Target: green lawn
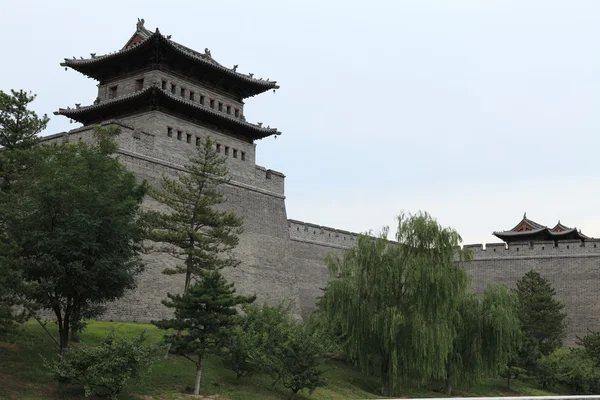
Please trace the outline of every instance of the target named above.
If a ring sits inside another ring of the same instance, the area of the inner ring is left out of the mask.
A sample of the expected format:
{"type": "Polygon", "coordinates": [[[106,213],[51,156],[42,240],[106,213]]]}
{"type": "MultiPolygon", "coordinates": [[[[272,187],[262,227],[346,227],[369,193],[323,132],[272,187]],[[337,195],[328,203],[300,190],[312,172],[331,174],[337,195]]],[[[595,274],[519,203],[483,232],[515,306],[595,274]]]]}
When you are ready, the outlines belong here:
{"type": "MultiPolygon", "coordinates": [[[[57,347],[36,322],[28,322],[24,328],[25,334],[17,342],[12,344],[0,342],[0,399],[83,399],[82,393],[75,390],[67,391],[59,391],[46,372],[40,356],[50,359],[56,357],[57,347]]],[[[279,386],[273,386],[269,377],[264,375],[248,377],[237,380],[234,373],[224,367],[219,357],[210,357],[207,362],[202,382],[204,395],[215,400],[279,400],[288,398],[288,390],[279,386]]],[[[168,360],[161,359],[141,381],[132,383],[120,399],[152,400],[183,399],[194,397],[184,394],[184,387],[193,385],[195,372],[194,367],[189,361],[171,355],[168,360]]],[[[326,364],[328,387],[317,389],[311,396],[304,392],[299,399],[329,400],[340,399],[368,399],[381,398],[377,394],[378,382],[343,362],[332,360],[326,364]]],[[[150,340],[160,341],[162,333],[155,327],[147,324],[95,321],[90,324],[82,336],[82,342],[89,344],[98,343],[112,326],[120,333],[134,335],[145,329],[150,333],[150,340]]],[[[549,395],[553,394],[530,387],[517,381],[512,386],[512,390],[507,389],[503,380],[490,380],[467,390],[457,392],[461,395],[471,396],[536,395],[549,395]]],[[[402,397],[444,397],[440,392],[423,389],[407,390],[402,397]]]]}

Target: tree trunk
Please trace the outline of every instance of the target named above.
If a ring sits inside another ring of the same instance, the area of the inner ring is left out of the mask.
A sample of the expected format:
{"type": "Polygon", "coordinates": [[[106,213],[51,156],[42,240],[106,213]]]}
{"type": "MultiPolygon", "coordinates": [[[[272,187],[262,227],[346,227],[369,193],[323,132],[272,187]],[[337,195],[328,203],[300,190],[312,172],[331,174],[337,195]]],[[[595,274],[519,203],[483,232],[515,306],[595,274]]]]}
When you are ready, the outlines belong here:
{"type": "Polygon", "coordinates": [[[389,373],[389,360],[387,357],[383,357],[381,363],[381,375],[382,385],[381,389],[382,395],[387,396],[391,396],[390,378],[389,373]]]}
{"type": "Polygon", "coordinates": [[[298,389],[292,389],[292,394],[291,392],[290,400],[297,400],[297,397],[298,389]]]}
{"type": "Polygon", "coordinates": [[[509,370],[509,372],[507,376],[507,388],[510,389],[511,374],[509,370]]]}
{"type": "Polygon", "coordinates": [[[200,386],[201,382],[201,379],[203,364],[204,359],[203,356],[199,356],[198,359],[196,375],[196,379],[195,383],[194,392],[195,395],[199,395],[200,386]]]}
{"type": "Polygon", "coordinates": [[[451,396],[452,394],[452,384],[451,373],[449,372],[447,372],[446,383],[446,395],[451,396]]]}

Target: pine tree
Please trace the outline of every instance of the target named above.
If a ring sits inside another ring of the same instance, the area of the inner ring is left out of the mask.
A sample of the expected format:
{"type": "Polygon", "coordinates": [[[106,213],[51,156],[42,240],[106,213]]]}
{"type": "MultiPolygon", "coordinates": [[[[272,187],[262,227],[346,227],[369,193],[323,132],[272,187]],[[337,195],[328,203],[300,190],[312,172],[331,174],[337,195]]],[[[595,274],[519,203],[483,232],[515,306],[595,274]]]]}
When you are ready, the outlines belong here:
{"type": "Polygon", "coordinates": [[[208,138],[198,147],[197,156],[191,158],[183,173],[176,179],[163,177],[161,188],[151,187],[149,193],[151,197],[168,207],[169,211],[150,211],[145,214],[145,219],[149,228],[148,238],[160,244],[155,249],[173,254],[184,263],[173,269],[165,269],[163,273],[170,274],[180,273],[185,274],[184,293],[186,293],[194,277],[200,276],[204,270],[234,267],[239,263],[230,252],[237,245],[242,223],[241,219],[231,212],[219,210],[215,207],[226,201],[220,187],[230,181],[225,159],[216,152],[214,142],[208,138]]]}
{"type": "Polygon", "coordinates": [[[208,354],[220,354],[226,344],[235,324],[236,305],[252,303],[255,297],[236,296],[233,282],[229,284],[217,269],[210,271],[202,271],[198,280],[189,287],[186,294],[168,294],[168,300],[162,301],[167,307],[175,309],[174,318],[155,322],[155,325],[162,329],[173,329],[179,331],[180,335],[165,335],[165,341],[170,344],[170,352],[182,356],[194,363],[196,368],[196,378],[194,390],[194,394],[199,394],[202,373],[205,359],[208,354]]]}
{"type": "MultiPolygon", "coordinates": [[[[10,94],[0,91],[0,199],[10,188],[11,182],[28,167],[29,150],[38,142],[37,135],[45,128],[49,119],[45,114],[41,118],[33,111],[29,109],[29,104],[37,97],[22,90],[18,91],[12,90],[10,94]]],[[[30,317],[36,305],[26,299],[23,293],[24,287],[22,273],[22,265],[19,259],[18,248],[6,236],[6,228],[2,224],[2,218],[0,215],[0,335],[13,332],[16,325],[30,317]]]]}
{"type": "Polygon", "coordinates": [[[531,355],[538,352],[542,356],[548,355],[561,346],[565,336],[565,320],[566,314],[560,311],[565,307],[561,302],[555,299],[556,291],[547,280],[540,276],[538,272],[531,270],[524,275],[517,283],[516,291],[519,305],[519,318],[521,322],[524,337],[523,348],[520,357],[524,368],[531,369],[537,358],[531,360],[531,355]]]}

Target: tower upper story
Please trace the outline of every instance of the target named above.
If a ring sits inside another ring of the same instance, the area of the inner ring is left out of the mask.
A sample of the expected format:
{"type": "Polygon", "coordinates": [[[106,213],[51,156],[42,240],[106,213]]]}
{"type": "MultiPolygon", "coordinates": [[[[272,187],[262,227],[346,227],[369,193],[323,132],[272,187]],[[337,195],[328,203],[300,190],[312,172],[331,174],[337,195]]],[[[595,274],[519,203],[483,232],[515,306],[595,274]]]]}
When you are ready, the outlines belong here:
{"type": "Polygon", "coordinates": [[[232,177],[243,183],[252,181],[257,169],[271,180],[271,172],[255,165],[255,140],[281,134],[276,128],[246,121],[244,110],[244,99],[279,87],[275,81],[254,78],[253,74],[244,74],[237,71],[237,65],[232,68],[225,67],[212,58],[210,50],[206,49],[201,53],[180,44],[161,34],[158,28],[153,32],[146,29],[143,20],[138,20],[135,31],[121,50],[99,56],[92,52],[90,58],[66,59],[60,65],[77,71],[98,81],[98,94],[92,105],[61,108],[54,114],[65,116],[86,126],[91,126],[110,120],[116,120],[149,134],[152,138],[152,143],[145,143],[145,151],[153,157],[177,164],[183,164],[195,152],[194,147],[209,135],[216,143],[216,150],[227,156],[232,177]]]}

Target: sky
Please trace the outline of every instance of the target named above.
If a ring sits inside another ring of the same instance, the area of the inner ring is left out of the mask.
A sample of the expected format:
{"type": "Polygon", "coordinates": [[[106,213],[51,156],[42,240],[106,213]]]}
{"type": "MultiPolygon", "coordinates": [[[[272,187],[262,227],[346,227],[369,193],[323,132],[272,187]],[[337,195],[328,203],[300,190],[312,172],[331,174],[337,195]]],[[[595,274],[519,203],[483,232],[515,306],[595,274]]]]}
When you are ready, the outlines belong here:
{"type": "Polygon", "coordinates": [[[100,2],[27,0],[0,3],[0,34],[2,46],[0,90],[25,89],[38,95],[31,108],[52,118],[44,135],[77,128],[64,117],[51,115],[61,107],[91,104],[96,96],[96,82],[58,64],[65,58],[103,54],[120,49],[133,34],[138,18],[144,18],[147,29],[160,31],[180,43],[197,50],[210,49],[213,57],[225,66],[239,65],[238,71],[278,81],[282,89],[246,100],[246,119],[279,128],[283,135],[257,141],[257,164],[286,174],[286,205],[289,218],[356,232],[377,231],[388,225],[394,230],[398,213],[430,212],[441,224],[458,230],[465,243],[499,242],[491,232],[511,229],[524,216],[551,228],[558,220],[593,237],[600,237],[600,73],[600,1],[588,0],[469,0],[373,0],[369,1],[337,0],[122,1],[106,0],[100,2]]]}

